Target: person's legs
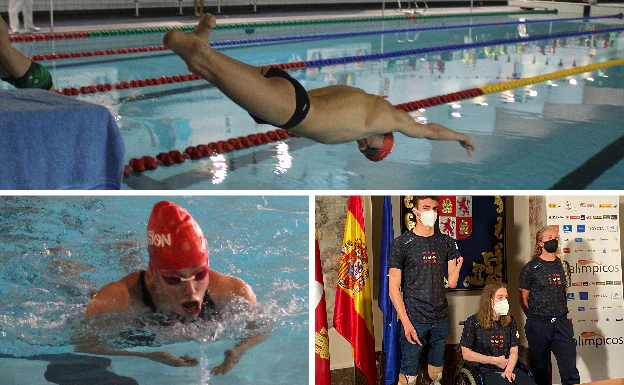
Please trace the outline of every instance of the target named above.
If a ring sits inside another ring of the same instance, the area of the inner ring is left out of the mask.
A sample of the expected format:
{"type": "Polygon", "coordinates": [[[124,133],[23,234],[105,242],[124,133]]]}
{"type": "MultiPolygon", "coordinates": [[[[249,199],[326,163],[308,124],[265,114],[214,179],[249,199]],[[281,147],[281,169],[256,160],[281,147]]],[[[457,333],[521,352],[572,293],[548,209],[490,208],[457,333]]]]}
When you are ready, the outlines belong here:
{"type": "Polygon", "coordinates": [[[550,358],[550,352],[552,341],[552,324],[549,320],[543,321],[539,321],[532,319],[528,319],[525,328],[529,349],[530,368],[534,375],[536,384],[539,385],[548,385],[548,366],[550,358]]]}
{"type": "Polygon", "coordinates": [[[574,335],[572,323],[566,318],[561,317],[553,324],[554,332],[552,346],[552,350],[555,356],[563,385],[571,385],[580,383],[580,377],[579,372],[576,366],[576,343],[573,336],[574,335]]]}
{"type": "Polygon", "coordinates": [[[24,1],[22,9],[22,13],[24,21],[24,27],[34,32],[36,32],[40,30],[40,28],[35,27],[33,23],[33,0],[22,0],[24,1]]]}
{"type": "Polygon", "coordinates": [[[9,0],[8,10],[10,27],[12,32],[16,32],[19,31],[19,13],[21,9],[22,3],[23,0],[9,0]]]}
{"type": "Polygon", "coordinates": [[[257,67],[251,66],[226,56],[210,47],[208,41],[210,34],[216,23],[215,17],[207,13],[201,20],[194,32],[185,33],[175,30],[169,31],[164,38],[164,43],[185,61],[190,71],[199,75],[216,86],[229,98],[251,114],[276,126],[284,125],[290,119],[296,107],[295,91],[292,84],[287,79],[275,77],[266,79],[263,75],[269,67],[257,67]]]}
{"type": "Polygon", "coordinates": [[[513,372],[516,375],[515,380],[515,385],[535,385],[535,383],[533,379],[525,372],[519,369],[520,368],[515,368],[513,372]]]}
{"type": "Polygon", "coordinates": [[[2,66],[0,69],[0,77],[5,79],[11,75],[16,78],[23,76],[28,70],[31,65],[31,60],[20,52],[11,46],[6,25],[1,16],[0,18],[0,63],[2,66]]]}
{"type": "Polygon", "coordinates": [[[417,374],[419,369],[420,359],[422,351],[430,332],[432,325],[428,324],[418,324],[414,323],[413,325],[423,346],[416,344],[411,344],[405,336],[405,332],[402,325],[401,326],[400,334],[401,352],[401,364],[398,385],[411,385],[415,384],[417,374]]]}
{"type": "Polygon", "coordinates": [[[481,372],[483,376],[483,381],[485,385],[515,385],[511,383],[507,380],[508,379],[502,377],[501,374],[503,372],[497,372],[489,370],[482,370],[481,372]]]}
{"type": "Polygon", "coordinates": [[[434,325],[431,331],[431,336],[429,340],[430,346],[428,361],[428,373],[431,380],[438,382],[441,380],[444,363],[444,354],[446,346],[446,339],[450,331],[450,321],[447,317],[446,321],[439,322],[434,325]]]}

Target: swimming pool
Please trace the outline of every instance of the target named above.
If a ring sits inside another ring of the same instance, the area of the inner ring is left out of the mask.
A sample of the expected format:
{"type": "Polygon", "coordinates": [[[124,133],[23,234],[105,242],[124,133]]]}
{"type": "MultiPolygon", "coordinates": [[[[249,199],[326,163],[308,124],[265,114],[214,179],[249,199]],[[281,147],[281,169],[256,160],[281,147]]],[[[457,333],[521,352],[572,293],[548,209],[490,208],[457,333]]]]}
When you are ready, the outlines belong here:
{"type": "Polygon", "coordinates": [[[106,380],[116,384],[293,384],[293,378],[308,378],[308,197],[1,197],[0,202],[0,363],[0,384],[24,384],[24,374],[28,373],[28,384],[58,384],[97,383],[106,380]],[[94,292],[107,283],[117,280],[135,269],[146,269],[145,228],[153,204],[165,198],[188,209],[204,230],[211,252],[211,267],[219,272],[239,277],[253,288],[259,303],[257,308],[226,317],[216,325],[177,325],[165,330],[157,330],[157,347],[138,346],[131,349],[141,351],[166,351],[177,356],[187,354],[199,360],[200,364],[194,367],[174,368],[142,358],[93,356],[75,353],[70,336],[80,330],[83,314],[94,292]],[[223,362],[223,352],[231,347],[242,334],[236,327],[250,317],[259,322],[270,337],[244,354],[240,362],[228,373],[222,376],[210,375],[210,369],[223,362]]]}
{"type": "MultiPolygon", "coordinates": [[[[360,155],[355,144],[321,145],[299,137],[159,169],[125,178],[125,189],[406,189],[417,188],[448,189],[537,189],[560,188],[619,189],[624,175],[621,127],[617,124],[624,117],[622,65],[411,112],[415,120],[434,122],[473,136],[477,147],[470,159],[456,143],[409,139],[397,133],[395,149],[385,161],[373,164],[360,155]]],[[[561,21],[571,15],[551,15],[463,18],[280,27],[215,30],[211,39],[216,42],[273,37],[403,29],[409,31],[287,42],[221,46],[220,50],[236,59],[255,65],[327,59],[430,48],[430,52],[350,63],[288,70],[308,89],[337,84],[353,85],[373,94],[383,94],[394,105],[515,79],[534,76],[624,57],[624,34],[597,32],[624,26],[621,19],[594,19],[587,21],[561,21]],[[520,38],[536,40],[459,49],[450,46],[520,38]],[[580,33],[569,37],[547,37],[566,32],[580,33]],[[536,24],[523,21],[550,20],[536,24]]],[[[79,96],[107,106],[118,119],[129,159],[229,139],[275,129],[270,126],[260,126],[218,90],[202,80],[79,96]]],[[[167,51],[47,61],[43,62],[52,69],[57,88],[85,86],[189,73],[182,61],[167,51]]],[[[22,43],[16,45],[28,55],[126,47],[161,46],[162,33],[126,36],[22,43]]]]}

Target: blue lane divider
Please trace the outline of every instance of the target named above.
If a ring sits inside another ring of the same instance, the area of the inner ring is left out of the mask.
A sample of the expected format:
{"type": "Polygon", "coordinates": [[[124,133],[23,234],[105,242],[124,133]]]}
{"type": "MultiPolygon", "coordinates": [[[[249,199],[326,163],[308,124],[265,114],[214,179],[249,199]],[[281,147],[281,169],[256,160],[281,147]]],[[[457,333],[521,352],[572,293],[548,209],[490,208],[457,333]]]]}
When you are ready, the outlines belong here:
{"type": "Polygon", "coordinates": [[[381,34],[405,32],[420,32],[425,31],[482,27],[524,24],[534,24],[552,22],[559,22],[622,18],[623,14],[621,13],[616,15],[585,17],[538,20],[529,20],[522,22],[517,21],[505,22],[485,23],[454,25],[424,27],[419,27],[396,29],[338,33],[317,34],[263,38],[219,41],[210,43],[212,47],[220,47],[264,43],[270,43],[290,41],[325,39],[375,35],[381,34]]]}
{"type": "Polygon", "coordinates": [[[624,31],[624,27],[587,31],[566,32],[548,35],[541,35],[512,39],[504,39],[481,42],[422,48],[375,54],[356,56],[308,61],[304,61],[306,67],[313,67],[371,60],[405,56],[424,53],[451,50],[490,46],[531,41],[544,40],[555,38],[567,37],[624,31]]]}

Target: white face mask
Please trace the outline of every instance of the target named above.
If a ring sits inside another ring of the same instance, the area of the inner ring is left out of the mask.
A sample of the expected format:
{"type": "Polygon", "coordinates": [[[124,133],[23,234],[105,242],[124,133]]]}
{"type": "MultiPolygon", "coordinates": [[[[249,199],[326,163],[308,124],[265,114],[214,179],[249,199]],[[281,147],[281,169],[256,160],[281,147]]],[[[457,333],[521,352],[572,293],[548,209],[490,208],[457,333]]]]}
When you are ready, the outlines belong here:
{"type": "Polygon", "coordinates": [[[422,212],[417,211],[420,215],[420,219],[423,225],[427,227],[434,227],[435,222],[437,218],[437,213],[433,210],[430,210],[422,212]]]}
{"type": "Polygon", "coordinates": [[[495,312],[499,315],[507,315],[509,311],[509,304],[507,299],[503,299],[495,303],[493,308],[495,312]]]}

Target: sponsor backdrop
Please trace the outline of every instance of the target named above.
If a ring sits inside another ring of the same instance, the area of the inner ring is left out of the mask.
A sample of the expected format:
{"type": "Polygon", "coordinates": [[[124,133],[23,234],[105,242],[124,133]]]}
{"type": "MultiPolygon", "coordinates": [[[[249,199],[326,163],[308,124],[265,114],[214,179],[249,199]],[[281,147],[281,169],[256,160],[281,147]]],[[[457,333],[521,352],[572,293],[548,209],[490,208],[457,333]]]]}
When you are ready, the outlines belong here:
{"type": "MultiPolygon", "coordinates": [[[[547,198],[547,224],[559,227],[560,247],[565,259],[570,264],[571,282],[567,296],[569,312],[568,317],[573,323],[577,348],[577,365],[580,372],[582,382],[624,377],[624,366],[621,362],[624,352],[624,316],[622,294],[622,273],[620,243],[619,197],[606,196],[580,197],[552,196],[547,198]]],[[[553,383],[561,383],[557,370],[553,370],[553,383]]],[[[553,356],[553,368],[557,367],[553,356]]]]}

